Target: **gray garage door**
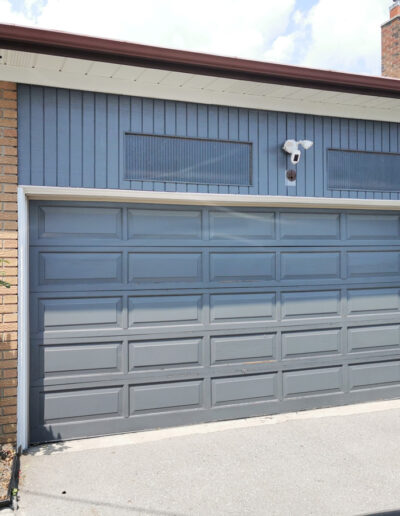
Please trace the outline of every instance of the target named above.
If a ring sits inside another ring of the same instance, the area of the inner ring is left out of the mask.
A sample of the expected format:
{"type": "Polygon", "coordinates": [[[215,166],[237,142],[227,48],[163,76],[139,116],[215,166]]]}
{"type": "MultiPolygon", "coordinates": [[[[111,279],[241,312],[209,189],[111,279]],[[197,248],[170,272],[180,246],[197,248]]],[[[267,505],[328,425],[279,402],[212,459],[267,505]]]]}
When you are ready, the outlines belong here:
{"type": "Polygon", "coordinates": [[[272,413],[400,396],[400,222],[398,213],[201,208],[119,204],[36,202],[31,202],[31,442],[57,440],[272,413]]]}

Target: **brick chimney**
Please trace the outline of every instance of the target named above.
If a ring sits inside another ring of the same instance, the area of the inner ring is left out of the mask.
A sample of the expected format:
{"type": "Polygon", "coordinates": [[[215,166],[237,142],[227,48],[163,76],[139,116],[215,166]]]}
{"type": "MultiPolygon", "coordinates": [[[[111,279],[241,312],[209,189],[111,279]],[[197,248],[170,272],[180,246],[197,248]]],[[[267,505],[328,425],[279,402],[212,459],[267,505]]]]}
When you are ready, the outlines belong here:
{"type": "Polygon", "coordinates": [[[382,25],[382,75],[387,77],[400,78],[400,0],[394,0],[392,5],[390,7],[390,20],[382,25]]]}

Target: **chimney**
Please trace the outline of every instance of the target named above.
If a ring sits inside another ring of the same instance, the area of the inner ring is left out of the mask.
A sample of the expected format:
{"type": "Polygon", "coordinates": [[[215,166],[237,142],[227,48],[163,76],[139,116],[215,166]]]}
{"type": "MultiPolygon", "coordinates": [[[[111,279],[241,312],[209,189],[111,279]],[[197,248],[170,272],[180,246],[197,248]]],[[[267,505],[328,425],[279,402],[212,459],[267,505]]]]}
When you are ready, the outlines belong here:
{"type": "Polygon", "coordinates": [[[398,78],[400,79],[400,0],[394,0],[390,8],[390,20],[382,25],[382,75],[387,77],[398,78]]]}

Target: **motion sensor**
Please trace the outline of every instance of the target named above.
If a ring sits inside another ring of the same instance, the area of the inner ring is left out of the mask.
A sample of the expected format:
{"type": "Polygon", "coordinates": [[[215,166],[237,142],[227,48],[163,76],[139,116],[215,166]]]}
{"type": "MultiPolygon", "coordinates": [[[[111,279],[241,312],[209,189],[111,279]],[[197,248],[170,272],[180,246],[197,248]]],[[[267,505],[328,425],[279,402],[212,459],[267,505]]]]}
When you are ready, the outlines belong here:
{"type": "Polygon", "coordinates": [[[299,144],[306,150],[312,147],[314,142],[309,140],[303,140],[297,141],[292,139],[286,141],[283,146],[284,151],[291,155],[291,163],[296,165],[300,162],[301,156],[301,151],[299,148],[299,144]]]}

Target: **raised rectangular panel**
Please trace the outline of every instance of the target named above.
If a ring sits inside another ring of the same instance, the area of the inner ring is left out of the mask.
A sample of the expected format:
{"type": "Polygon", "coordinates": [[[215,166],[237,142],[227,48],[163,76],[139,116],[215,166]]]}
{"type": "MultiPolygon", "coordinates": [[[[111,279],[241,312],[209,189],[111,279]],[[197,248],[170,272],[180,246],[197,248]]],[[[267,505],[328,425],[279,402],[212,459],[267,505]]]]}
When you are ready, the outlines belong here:
{"type": "Polygon", "coordinates": [[[196,323],[200,322],[202,299],[202,295],[159,295],[157,296],[141,296],[129,298],[129,325],[132,326],[143,324],[173,324],[196,323]]]}
{"type": "Polygon", "coordinates": [[[368,351],[376,349],[377,350],[384,348],[399,347],[400,345],[400,325],[386,325],[384,326],[371,326],[365,327],[349,328],[348,333],[349,351],[368,351]]]}
{"type": "Polygon", "coordinates": [[[292,279],[340,279],[340,253],[336,252],[285,252],[281,254],[281,279],[285,280],[292,279]]]}
{"type": "Polygon", "coordinates": [[[134,386],[130,387],[130,414],[136,414],[142,412],[156,412],[170,410],[178,410],[196,408],[202,406],[202,381],[185,381],[181,382],[143,385],[141,386],[134,386]]]}
{"type": "Polygon", "coordinates": [[[399,215],[358,214],[348,215],[347,216],[347,237],[350,239],[374,239],[372,240],[397,239],[400,235],[399,215]]]}
{"type": "Polygon", "coordinates": [[[386,362],[370,364],[353,365],[349,367],[349,371],[350,389],[352,390],[370,388],[400,383],[400,361],[394,361],[392,362],[386,362]]]}
{"type": "Polygon", "coordinates": [[[283,358],[290,358],[329,354],[336,354],[340,352],[340,347],[341,337],[339,328],[332,330],[318,330],[302,332],[298,331],[285,333],[282,334],[282,354],[283,358]]]}
{"type": "Polygon", "coordinates": [[[400,275],[400,253],[396,251],[374,251],[370,252],[364,251],[347,252],[348,260],[348,275],[351,279],[352,277],[385,276],[400,275]]]}
{"type": "Polygon", "coordinates": [[[246,403],[257,402],[273,399],[277,397],[277,388],[276,373],[255,375],[243,377],[233,377],[217,379],[212,379],[212,406],[248,402],[246,403]]]}
{"type": "Polygon", "coordinates": [[[53,376],[78,374],[83,372],[91,374],[95,374],[107,372],[116,372],[122,370],[121,363],[121,343],[94,343],[92,344],[54,345],[44,347],[43,352],[44,376],[53,376]]]}
{"type": "Polygon", "coordinates": [[[140,368],[164,368],[168,366],[197,365],[201,362],[201,356],[202,338],[193,338],[191,339],[169,339],[152,341],[134,342],[129,342],[129,370],[140,368]]]}
{"type": "Polygon", "coordinates": [[[121,238],[122,219],[122,210],[118,208],[57,206],[41,206],[39,209],[39,238],[76,238],[84,240],[89,239],[117,239],[121,238]]]}
{"type": "Polygon", "coordinates": [[[280,230],[280,238],[283,239],[333,239],[340,239],[340,214],[306,213],[281,213],[279,218],[280,230]]]}
{"type": "Polygon", "coordinates": [[[216,322],[234,320],[250,321],[259,319],[262,320],[274,319],[276,310],[275,306],[276,302],[276,298],[274,293],[248,293],[243,294],[235,293],[229,294],[211,294],[210,300],[211,321],[216,322]]]}
{"type": "Polygon", "coordinates": [[[67,330],[105,328],[121,328],[121,316],[122,300],[118,297],[111,297],[109,298],[84,298],[40,299],[38,313],[39,317],[38,326],[39,330],[49,331],[67,329],[67,330]]]}
{"type": "Polygon", "coordinates": [[[275,235],[275,217],[274,213],[248,212],[237,212],[226,210],[228,211],[210,211],[209,215],[210,231],[210,240],[231,240],[240,243],[244,243],[255,240],[273,239],[275,235]]]}
{"type": "Polygon", "coordinates": [[[170,253],[161,252],[157,253],[129,253],[129,282],[149,283],[168,282],[194,282],[201,281],[202,277],[202,253],[170,253]]]}
{"type": "Polygon", "coordinates": [[[78,419],[92,419],[96,417],[104,417],[117,416],[121,415],[121,387],[82,389],[77,389],[54,392],[45,392],[41,394],[43,406],[44,422],[47,423],[57,421],[58,423],[70,420],[78,419]]]}
{"type": "Polygon", "coordinates": [[[163,240],[168,239],[201,239],[202,233],[201,211],[178,210],[132,209],[128,211],[128,237],[131,239],[159,239],[163,240]]]}
{"type": "Polygon", "coordinates": [[[327,291],[307,292],[302,291],[298,292],[286,292],[282,293],[282,318],[303,317],[318,317],[334,315],[339,315],[340,311],[340,291],[327,291]]]}
{"type": "Polygon", "coordinates": [[[398,289],[391,288],[393,289],[366,289],[348,290],[348,309],[350,314],[373,312],[398,311],[399,309],[399,293],[398,289]]]}
{"type": "Polygon", "coordinates": [[[340,392],[342,389],[342,367],[331,367],[329,368],[295,371],[285,372],[283,374],[283,383],[284,397],[292,397],[323,394],[335,392],[340,392]]]}
{"type": "Polygon", "coordinates": [[[237,335],[218,337],[211,337],[211,363],[214,364],[236,361],[244,362],[274,359],[275,355],[276,339],[276,334],[258,334],[254,335],[237,335]]]}
{"type": "Polygon", "coordinates": [[[70,252],[44,252],[39,255],[40,277],[40,285],[63,284],[99,283],[110,282],[122,282],[122,253],[70,252]]]}
{"type": "Polygon", "coordinates": [[[210,275],[212,281],[256,281],[265,281],[275,279],[275,253],[242,253],[233,251],[228,253],[210,253],[210,275]]]}

